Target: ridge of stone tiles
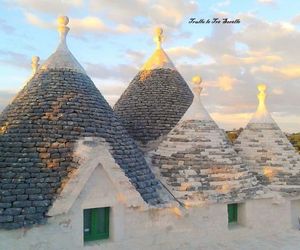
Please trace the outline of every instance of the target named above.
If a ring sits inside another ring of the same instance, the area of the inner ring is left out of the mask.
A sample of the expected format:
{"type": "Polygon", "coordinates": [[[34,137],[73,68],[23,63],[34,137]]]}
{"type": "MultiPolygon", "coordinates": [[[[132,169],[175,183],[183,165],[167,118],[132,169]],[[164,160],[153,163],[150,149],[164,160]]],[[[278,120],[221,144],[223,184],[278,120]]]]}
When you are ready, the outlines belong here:
{"type": "Polygon", "coordinates": [[[293,186],[298,185],[300,189],[300,156],[268,112],[265,106],[265,102],[266,94],[265,95],[266,85],[258,85],[259,92],[258,97],[259,102],[257,110],[253,117],[234,143],[235,148],[238,153],[248,164],[251,170],[257,177],[261,184],[272,186],[273,185],[282,187],[282,189],[287,189],[291,188],[290,192],[297,191],[293,186]]]}
{"type": "Polygon", "coordinates": [[[162,182],[168,186],[177,198],[186,201],[193,201],[197,200],[202,201],[208,200],[218,202],[242,201],[255,195],[260,191],[256,178],[249,172],[247,166],[237,154],[228,139],[224,131],[219,128],[216,123],[212,120],[203,106],[200,99],[201,87],[201,78],[193,78],[195,86],[194,91],[195,95],[193,103],[189,109],[195,110],[198,104],[200,109],[194,113],[187,111],[187,116],[181,120],[171,132],[167,135],[165,140],[159,145],[157,151],[151,152],[152,162],[156,173],[159,173],[162,182]]]}

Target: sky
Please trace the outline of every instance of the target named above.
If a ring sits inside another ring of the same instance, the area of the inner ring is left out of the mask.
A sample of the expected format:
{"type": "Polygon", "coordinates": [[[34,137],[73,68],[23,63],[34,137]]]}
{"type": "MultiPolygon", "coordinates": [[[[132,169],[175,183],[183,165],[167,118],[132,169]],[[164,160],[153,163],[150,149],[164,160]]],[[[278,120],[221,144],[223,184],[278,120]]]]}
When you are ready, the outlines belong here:
{"type": "Polygon", "coordinates": [[[41,59],[41,64],[54,52],[58,42],[58,34],[56,30],[56,18],[61,15],[67,15],[70,20],[69,26],[68,45],[70,49],[112,107],[154,50],[153,31],[155,27],[162,27],[164,31],[163,47],[184,79],[189,83],[194,75],[200,75],[203,80],[204,89],[202,95],[203,104],[221,128],[228,129],[244,127],[250,119],[257,106],[257,84],[264,82],[267,86],[267,107],[278,124],[284,132],[300,132],[300,51],[300,1],[290,0],[210,0],[191,1],[187,0],[0,0],[0,112],[21,88],[31,74],[31,57],[37,54],[41,59]],[[233,20],[239,19],[240,23],[225,24],[221,23],[189,24],[190,18],[202,19],[225,18],[233,20]]]}

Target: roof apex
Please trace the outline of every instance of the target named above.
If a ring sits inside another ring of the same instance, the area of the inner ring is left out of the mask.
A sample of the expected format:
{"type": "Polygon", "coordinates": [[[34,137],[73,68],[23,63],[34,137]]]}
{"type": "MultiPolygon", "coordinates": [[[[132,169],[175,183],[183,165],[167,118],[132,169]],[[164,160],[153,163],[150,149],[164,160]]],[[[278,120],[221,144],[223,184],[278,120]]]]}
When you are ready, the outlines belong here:
{"type": "Polygon", "coordinates": [[[45,62],[41,67],[43,69],[71,69],[80,73],[86,74],[85,70],[84,69],[69,50],[66,41],[66,37],[70,29],[67,25],[69,22],[69,18],[66,16],[61,16],[57,18],[58,24],[58,31],[60,35],[60,41],[58,46],[56,50],[45,62]]]}
{"type": "Polygon", "coordinates": [[[259,101],[257,109],[255,113],[249,123],[275,123],[275,122],[271,116],[271,115],[267,109],[265,102],[266,97],[266,93],[265,92],[267,88],[268,87],[264,84],[259,84],[258,83],[257,88],[259,91],[259,93],[257,95],[258,101],[259,101]]]}
{"type": "Polygon", "coordinates": [[[155,34],[153,39],[156,44],[156,49],[152,55],[143,66],[141,70],[151,70],[160,68],[164,68],[176,70],[176,69],[174,65],[166,53],[163,49],[161,45],[164,39],[163,33],[163,29],[159,27],[157,28],[156,28],[154,32],[155,34]]]}
{"type": "Polygon", "coordinates": [[[191,105],[184,115],[181,119],[180,121],[193,120],[203,120],[212,121],[212,119],[205,108],[204,107],[201,100],[201,94],[203,87],[201,86],[202,80],[200,76],[194,76],[192,80],[192,81],[194,85],[193,90],[194,96],[193,101],[191,105]]]}

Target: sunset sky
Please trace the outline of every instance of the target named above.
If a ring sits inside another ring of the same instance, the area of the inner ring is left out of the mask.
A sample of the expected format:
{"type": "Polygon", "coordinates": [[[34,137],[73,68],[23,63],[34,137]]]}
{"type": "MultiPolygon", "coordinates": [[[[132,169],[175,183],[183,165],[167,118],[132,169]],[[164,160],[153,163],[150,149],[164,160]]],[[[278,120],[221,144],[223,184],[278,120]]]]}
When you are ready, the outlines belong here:
{"type": "Polygon", "coordinates": [[[156,0],[71,0],[2,0],[0,11],[0,111],[4,108],[19,90],[31,73],[31,56],[38,55],[41,59],[41,63],[54,51],[58,43],[58,35],[56,29],[56,18],[60,15],[66,15],[70,17],[68,42],[69,48],[108,101],[112,106],[143,64],[152,53],[155,47],[153,40],[153,27],[163,26],[165,39],[163,46],[176,67],[189,84],[194,75],[199,74],[203,77],[204,90],[202,95],[203,103],[212,116],[222,128],[228,129],[244,127],[257,107],[256,84],[265,83],[268,87],[267,107],[284,132],[300,132],[300,1],[290,0],[252,0],[247,1],[233,0],[218,1],[156,0]],[[233,20],[240,19],[240,24],[189,24],[189,19],[193,17],[197,19],[228,18],[233,20]]]}

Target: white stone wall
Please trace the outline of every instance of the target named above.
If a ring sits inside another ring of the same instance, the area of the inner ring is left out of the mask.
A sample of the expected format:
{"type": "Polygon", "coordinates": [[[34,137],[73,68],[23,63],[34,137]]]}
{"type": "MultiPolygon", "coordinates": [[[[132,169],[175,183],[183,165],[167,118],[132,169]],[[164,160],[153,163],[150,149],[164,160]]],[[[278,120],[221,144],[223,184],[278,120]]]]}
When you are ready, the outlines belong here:
{"type": "Polygon", "coordinates": [[[248,234],[255,235],[266,235],[286,230],[291,227],[290,203],[285,200],[276,204],[273,199],[262,199],[249,201],[239,207],[240,221],[242,225],[229,229],[227,223],[227,208],[226,204],[209,205],[184,209],[180,209],[180,214],[173,208],[153,208],[129,207],[123,203],[124,201],[118,197],[118,192],[113,187],[114,183],[110,181],[103,168],[97,167],[95,171],[68,213],[49,219],[48,223],[31,229],[26,229],[0,232],[0,249],[20,249],[25,250],[62,249],[198,249],[209,242],[222,241],[227,238],[238,239],[248,234]],[[83,209],[93,207],[104,207],[111,206],[110,229],[110,238],[107,240],[91,242],[84,246],[83,239],[83,209]]]}

